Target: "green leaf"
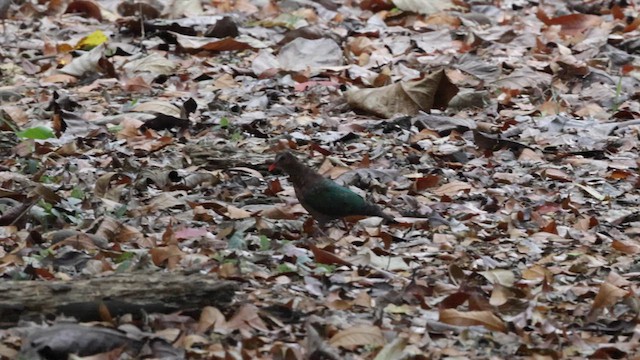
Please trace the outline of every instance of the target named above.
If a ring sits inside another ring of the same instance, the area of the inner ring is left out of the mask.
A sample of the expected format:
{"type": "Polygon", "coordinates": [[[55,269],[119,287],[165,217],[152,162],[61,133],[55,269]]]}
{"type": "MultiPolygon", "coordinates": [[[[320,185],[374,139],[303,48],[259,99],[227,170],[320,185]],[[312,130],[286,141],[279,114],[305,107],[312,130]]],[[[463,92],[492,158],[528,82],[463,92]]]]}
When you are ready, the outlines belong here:
{"type": "Polygon", "coordinates": [[[222,117],[220,120],[220,124],[219,124],[221,128],[227,128],[230,124],[230,122],[228,118],[226,117],[222,117]]]}
{"type": "Polygon", "coordinates": [[[128,260],[130,259],[122,261],[118,264],[115,271],[117,272],[115,273],[121,273],[125,272],[129,270],[133,264],[132,260],[128,260]]]}
{"type": "Polygon", "coordinates": [[[48,248],[40,250],[38,254],[33,257],[35,257],[39,256],[39,259],[42,259],[47,257],[48,256],[53,256],[55,255],[55,251],[50,248],[48,248]]]}
{"type": "Polygon", "coordinates": [[[44,127],[39,126],[20,131],[15,134],[22,139],[33,139],[44,140],[55,137],[55,135],[51,129],[44,127]]]}
{"type": "Polygon", "coordinates": [[[108,127],[108,129],[107,130],[111,133],[117,133],[123,130],[124,128],[124,126],[120,125],[115,125],[108,127]]]}
{"type": "Polygon", "coordinates": [[[284,264],[279,264],[276,270],[279,273],[283,273],[296,272],[296,269],[289,266],[290,265],[284,264]]]}
{"type": "Polygon", "coordinates": [[[264,235],[260,235],[260,250],[263,251],[269,250],[271,247],[271,240],[267,237],[264,235]]]}
{"type": "Polygon", "coordinates": [[[121,254],[116,258],[115,262],[118,263],[124,262],[124,261],[133,259],[135,256],[136,255],[132,252],[125,252],[121,254]]]}
{"type": "Polygon", "coordinates": [[[117,218],[122,218],[127,212],[127,205],[122,205],[115,210],[114,216],[117,218]]]}
{"type": "Polygon", "coordinates": [[[316,267],[319,273],[331,273],[335,272],[336,268],[336,266],[335,265],[323,264],[317,264],[316,267]]]}
{"type": "Polygon", "coordinates": [[[48,203],[43,200],[40,200],[38,203],[40,207],[42,207],[48,214],[52,209],[53,207],[54,206],[48,203]]]}
{"type": "Polygon", "coordinates": [[[39,180],[40,183],[47,184],[51,184],[55,183],[55,179],[53,177],[46,175],[42,175],[39,180]]]}
{"type": "Polygon", "coordinates": [[[70,196],[73,198],[80,199],[84,199],[84,193],[82,189],[78,187],[75,187],[71,192],[70,196]]]}
{"type": "Polygon", "coordinates": [[[241,132],[237,131],[233,133],[232,132],[230,139],[233,142],[238,142],[242,140],[243,139],[243,135],[241,132]]]}

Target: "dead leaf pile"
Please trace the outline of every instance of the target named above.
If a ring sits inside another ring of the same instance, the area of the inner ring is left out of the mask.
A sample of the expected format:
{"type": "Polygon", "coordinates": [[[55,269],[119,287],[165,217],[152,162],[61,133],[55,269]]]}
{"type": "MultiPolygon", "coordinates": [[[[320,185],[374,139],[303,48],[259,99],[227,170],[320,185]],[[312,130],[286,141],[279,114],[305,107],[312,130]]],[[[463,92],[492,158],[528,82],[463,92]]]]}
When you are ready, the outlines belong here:
{"type": "Polygon", "coordinates": [[[1,34],[0,63],[0,357],[102,359],[150,358],[193,359],[381,359],[638,358],[640,218],[640,25],[637,3],[626,1],[492,1],[375,0],[270,1],[120,0],[0,1],[1,34]],[[289,149],[305,162],[393,214],[398,224],[382,224],[378,218],[346,219],[318,234],[286,177],[266,170],[277,152],[289,149]]]}

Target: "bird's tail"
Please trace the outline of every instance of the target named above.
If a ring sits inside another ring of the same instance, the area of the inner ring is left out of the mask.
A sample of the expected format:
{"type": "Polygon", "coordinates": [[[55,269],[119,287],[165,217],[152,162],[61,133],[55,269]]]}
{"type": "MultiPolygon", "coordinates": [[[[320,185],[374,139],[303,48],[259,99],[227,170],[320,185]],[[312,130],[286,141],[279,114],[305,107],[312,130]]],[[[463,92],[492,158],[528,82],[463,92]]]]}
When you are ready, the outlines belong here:
{"type": "Polygon", "coordinates": [[[368,204],[369,208],[367,209],[368,213],[365,215],[372,216],[377,216],[383,218],[387,223],[391,223],[393,224],[398,223],[394,218],[393,216],[387,213],[386,213],[380,208],[376,205],[372,204],[368,204]]]}

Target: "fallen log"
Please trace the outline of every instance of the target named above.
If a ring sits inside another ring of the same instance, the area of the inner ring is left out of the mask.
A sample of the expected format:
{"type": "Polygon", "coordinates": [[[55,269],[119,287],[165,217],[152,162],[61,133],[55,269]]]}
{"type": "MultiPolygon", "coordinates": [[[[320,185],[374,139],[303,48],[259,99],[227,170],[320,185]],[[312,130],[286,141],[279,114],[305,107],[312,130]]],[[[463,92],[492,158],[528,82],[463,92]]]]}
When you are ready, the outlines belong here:
{"type": "Polygon", "coordinates": [[[88,279],[76,279],[68,281],[0,281],[0,327],[13,326],[19,319],[51,318],[57,315],[71,316],[80,321],[94,321],[103,320],[108,315],[115,317],[130,313],[136,318],[145,313],[166,313],[200,309],[205,306],[224,307],[232,301],[237,285],[230,281],[222,281],[210,275],[154,272],[140,273],[127,273],[88,279]]]}

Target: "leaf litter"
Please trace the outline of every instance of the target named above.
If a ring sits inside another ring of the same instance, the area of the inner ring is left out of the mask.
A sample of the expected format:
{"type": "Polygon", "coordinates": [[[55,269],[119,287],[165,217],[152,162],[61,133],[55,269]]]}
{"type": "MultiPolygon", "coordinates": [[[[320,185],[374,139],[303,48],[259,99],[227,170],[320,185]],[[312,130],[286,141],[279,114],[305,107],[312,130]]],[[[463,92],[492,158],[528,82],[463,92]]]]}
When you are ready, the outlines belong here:
{"type": "Polygon", "coordinates": [[[640,73],[638,8],[627,2],[545,2],[343,1],[293,2],[95,1],[0,2],[3,29],[0,53],[0,273],[3,277],[1,303],[0,357],[49,358],[71,354],[77,358],[299,359],[582,358],[637,358],[637,338],[640,219],[638,136],[640,121],[640,73]],[[397,224],[383,224],[376,218],[338,220],[320,234],[296,198],[288,178],[267,170],[277,151],[293,150],[299,159],[396,216],[397,224]],[[62,295],[84,280],[100,281],[126,275],[125,290],[72,301],[62,295]],[[184,277],[184,288],[163,288],[158,272],[184,277]],[[45,291],[47,285],[57,288],[44,307],[27,294],[45,291]],[[236,284],[214,301],[210,281],[236,284]]]}

